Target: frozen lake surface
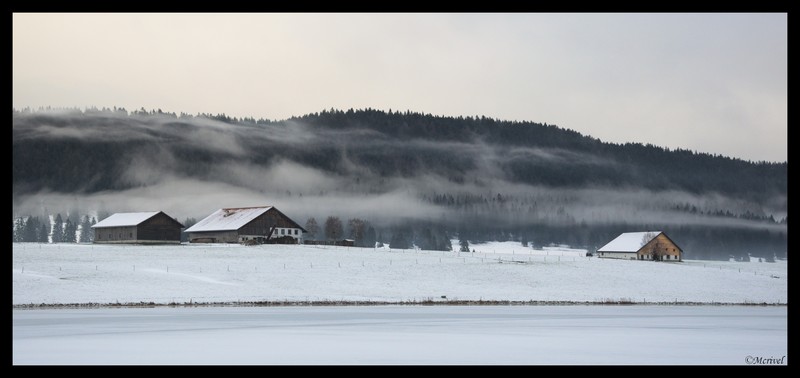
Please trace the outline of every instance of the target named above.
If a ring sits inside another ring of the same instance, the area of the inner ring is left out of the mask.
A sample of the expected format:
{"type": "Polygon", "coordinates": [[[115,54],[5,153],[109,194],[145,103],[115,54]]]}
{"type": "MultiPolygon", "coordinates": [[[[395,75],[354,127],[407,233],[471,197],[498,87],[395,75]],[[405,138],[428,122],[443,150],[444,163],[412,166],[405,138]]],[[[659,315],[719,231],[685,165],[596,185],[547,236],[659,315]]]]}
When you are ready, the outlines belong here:
{"type": "Polygon", "coordinates": [[[762,362],[787,356],[787,307],[727,306],[380,306],[328,307],[238,307],[51,309],[13,309],[13,364],[427,364],[510,364],[746,364],[760,357],[762,362]]]}

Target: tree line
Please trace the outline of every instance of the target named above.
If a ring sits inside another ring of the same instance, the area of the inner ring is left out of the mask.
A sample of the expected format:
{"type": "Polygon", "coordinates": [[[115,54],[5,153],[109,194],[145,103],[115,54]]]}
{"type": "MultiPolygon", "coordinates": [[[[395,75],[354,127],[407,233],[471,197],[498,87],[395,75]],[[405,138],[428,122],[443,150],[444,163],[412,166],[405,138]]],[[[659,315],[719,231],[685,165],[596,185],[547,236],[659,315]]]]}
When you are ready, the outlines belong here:
{"type": "Polygon", "coordinates": [[[377,247],[383,247],[384,243],[388,243],[389,248],[398,249],[410,249],[415,247],[426,250],[438,250],[447,251],[452,250],[450,236],[442,226],[425,223],[409,222],[389,227],[375,227],[369,221],[359,218],[351,218],[345,223],[337,216],[328,216],[320,227],[315,217],[308,218],[304,227],[308,233],[304,237],[309,240],[316,240],[339,241],[345,238],[353,240],[355,246],[372,248],[377,247]]]}
{"type": "MultiPolygon", "coordinates": [[[[513,226],[498,224],[494,225],[474,222],[469,219],[461,219],[453,229],[447,221],[408,221],[389,226],[376,226],[367,220],[354,218],[344,221],[339,216],[329,216],[320,224],[314,216],[307,219],[304,227],[308,232],[304,237],[310,240],[340,241],[345,238],[353,240],[356,246],[369,248],[383,247],[386,242],[390,248],[397,249],[452,250],[451,240],[458,239],[458,251],[469,252],[471,245],[494,241],[508,241],[519,242],[523,247],[536,248],[554,244],[563,244],[578,248],[585,248],[592,252],[622,233],[632,231],[629,224],[592,224],[580,223],[563,225],[540,223],[513,226]]],[[[709,226],[647,224],[640,227],[645,230],[660,230],[665,232],[684,250],[686,259],[746,261],[750,257],[762,258],[767,261],[787,257],[788,237],[785,232],[763,228],[732,228],[709,226]]],[[[97,218],[89,215],[64,217],[59,213],[53,215],[17,217],[13,223],[13,242],[59,243],[91,243],[95,234],[90,227],[97,223],[97,218]]],[[[196,223],[196,218],[187,218],[182,222],[187,229],[196,223]]],[[[188,240],[183,232],[182,241],[188,240]]]]}
{"type": "Polygon", "coordinates": [[[66,217],[65,221],[58,212],[51,223],[49,215],[41,219],[37,216],[19,217],[15,219],[12,234],[13,242],[61,243],[85,243],[94,241],[94,233],[91,227],[97,223],[97,219],[86,214],[80,222],[73,221],[71,217],[66,217]]]}

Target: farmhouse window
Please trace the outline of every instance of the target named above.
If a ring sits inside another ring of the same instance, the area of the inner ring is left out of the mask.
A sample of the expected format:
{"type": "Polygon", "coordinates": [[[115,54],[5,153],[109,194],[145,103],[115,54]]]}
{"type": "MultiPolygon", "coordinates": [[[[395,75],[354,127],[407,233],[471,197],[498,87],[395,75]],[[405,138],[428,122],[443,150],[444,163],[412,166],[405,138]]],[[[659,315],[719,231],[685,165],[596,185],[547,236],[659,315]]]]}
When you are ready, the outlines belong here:
{"type": "Polygon", "coordinates": [[[285,233],[285,229],[281,229],[281,235],[284,235],[285,233]]]}
{"type": "Polygon", "coordinates": [[[294,231],[295,236],[296,235],[298,235],[298,231],[296,228],[294,231]]]}

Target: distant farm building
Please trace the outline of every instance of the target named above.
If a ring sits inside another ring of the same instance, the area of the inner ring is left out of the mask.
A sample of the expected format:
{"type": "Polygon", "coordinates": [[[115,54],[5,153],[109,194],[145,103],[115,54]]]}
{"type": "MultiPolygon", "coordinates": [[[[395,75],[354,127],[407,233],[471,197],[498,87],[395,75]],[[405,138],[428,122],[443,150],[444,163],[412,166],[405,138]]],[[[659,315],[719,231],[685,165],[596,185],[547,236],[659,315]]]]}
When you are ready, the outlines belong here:
{"type": "Polygon", "coordinates": [[[179,244],[181,231],[184,227],[181,223],[161,211],[153,212],[115,213],[92,226],[94,233],[94,243],[105,244],[167,244],[172,243],[179,244]]]}
{"type": "Polygon", "coordinates": [[[189,242],[194,243],[286,243],[299,244],[303,243],[303,233],[307,232],[298,224],[274,207],[270,206],[258,207],[224,208],[218,210],[190,227],[186,231],[189,235],[189,242]]]}
{"type": "Polygon", "coordinates": [[[675,244],[666,234],[660,231],[650,231],[648,232],[636,232],[624,233],[597,250],[596,256],[603,258],[610,258],[640,260],[682,261],[682,249],[675,244]]]}

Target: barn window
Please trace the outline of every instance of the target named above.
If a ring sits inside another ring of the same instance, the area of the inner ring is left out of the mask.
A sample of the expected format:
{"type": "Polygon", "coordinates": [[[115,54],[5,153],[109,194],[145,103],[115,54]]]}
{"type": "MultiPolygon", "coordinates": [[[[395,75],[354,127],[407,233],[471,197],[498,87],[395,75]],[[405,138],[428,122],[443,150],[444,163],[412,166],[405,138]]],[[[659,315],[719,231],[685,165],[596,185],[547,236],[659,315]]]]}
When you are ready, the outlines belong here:
{"type": "Polygon", "coordinates": [[[109,240],[110,239],[112,238],[112,234],[110,232],[108,235],[109,240]]]}

